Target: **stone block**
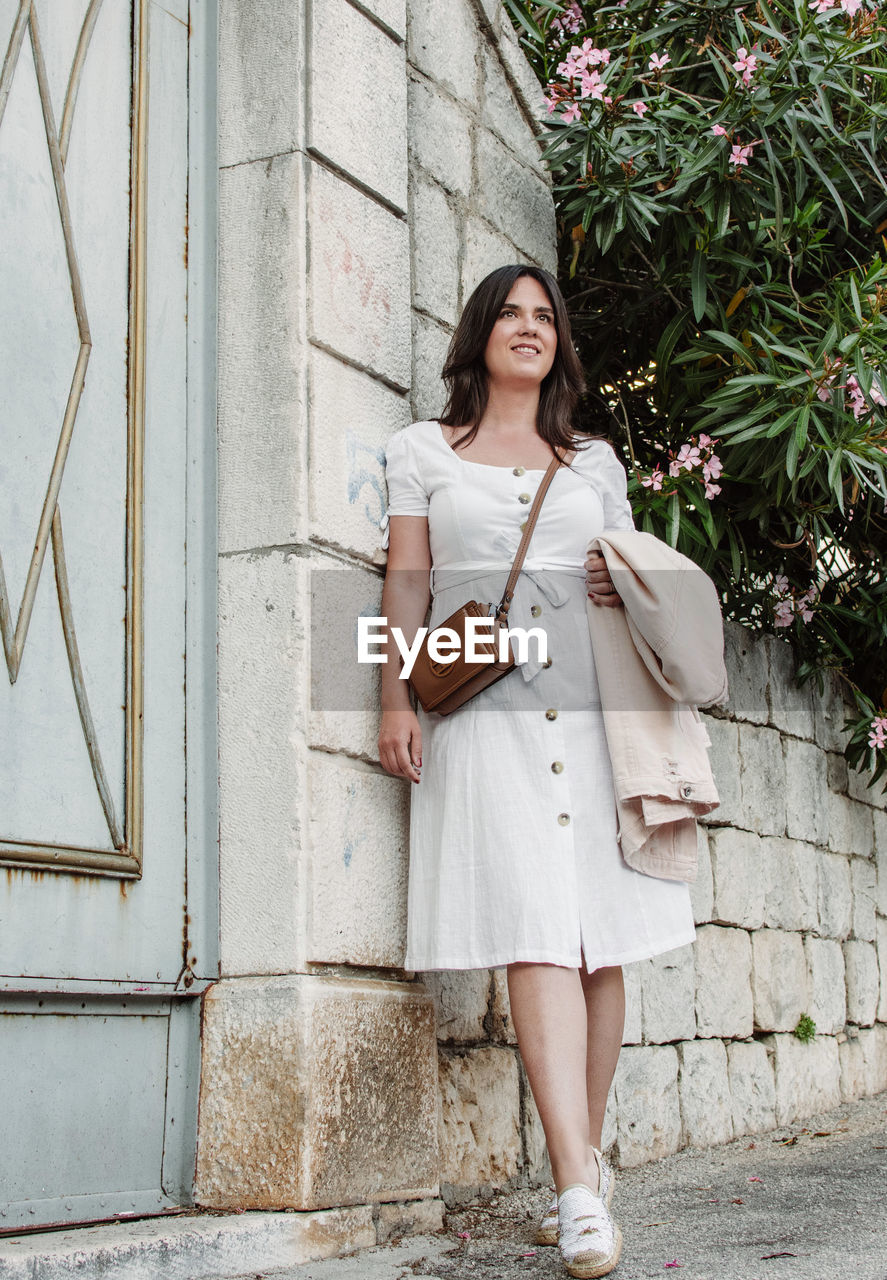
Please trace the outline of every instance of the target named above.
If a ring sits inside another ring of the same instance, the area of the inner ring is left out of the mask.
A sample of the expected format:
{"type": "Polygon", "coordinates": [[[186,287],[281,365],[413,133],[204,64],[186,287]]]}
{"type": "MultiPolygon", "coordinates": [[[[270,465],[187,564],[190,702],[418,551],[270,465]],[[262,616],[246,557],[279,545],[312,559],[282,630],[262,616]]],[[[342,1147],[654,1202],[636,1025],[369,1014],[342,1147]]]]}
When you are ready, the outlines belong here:
{"type": "Polygon", "coordinates": [[[471,185],[472,159],[472,132],[471,117],[456,103],[437,92],[434,86],[422,79],[411,77],[408,85],[409,143],[411,166],[417,165],[451,194],[467,196],[471,185]]]}
{"type": "Polygon", "coordinates": [[[407,25],[406,0],[361,0],[361,7],[373,15],[393,35],[402,41],[405,39],[407,25]]]}
{"type": "Polygon", "coordinates": [[[488,1027],[490,1038],[495,1041],[517,1046],[517,1038],[511,1014],[506,968],[497,968],[491,971],[491,977],[488,1027]]]}
{"type": "Polygon", "coordinates": [[[769,716],[768,696],[769,674],[768,650],[763,637],[757,636],[739,623],[727,622],[724,627],[725,641],[725,660],[728,674],[729,692],[728,710],[736,719],[762,725],[767,723],[769,716]]]}
{"type": "Polygon", "coordinates": [[[769,1131],[776,1127],[776,1100],[773,1070],[765,1045],[758,1041],[735,1041],[727,1044],[728,1077],[733,1109],[733,1128],[735,1137],[769,1131]]]}
{"type": "MultiPolygon", "coordinates": [[[[501,37],[498,48],[501,59],[508,71],[514,88],[517,100],[529,120],[535,120],[540,129],[548,120],[547,109],[543,101],[543,90],[521,47],[516,33],[508,18],[504,17],[501,26],[501,37]]],[[[484,0],[489,4],[495,0],[484,0]]]]}
{"type": "Polygon", "coordinates": [[[711,741],[709,759],[720,802],[717,809],[712,812],[710,821],[720,824],[733,824],[744,825],[740,786],[739,747],[739,733],[737,722],[703,713],[703,721],[711,741]]]}
{"type": "Polygon", "coordinates": [[[843,682],[836,672],[824,672],[823,692],[820,694],[814,680],[813,687],[813,696],[815,740],[822,748],[830,752],[843,753],[847,736],[843,729],[844,721],[850,710],[849,705],[845,706],[843,682]]]}
{"type": "Polygon", "coordinates": [[[313,347],[310,357],[310,382],[309,405],[311,473],[310,501],[310,529],[313,540],[371,559],[380,548],[381,536],[379,524],[387,505],[385,482],[385,444],[392,433],[410,422],[410,402],[374,378],[357,371],[323,351],[313,347]]]}
{"type": "Polygon", "coordinates": [[[658,955],[643,963],[640,974],[644,1043],[664,1043],[679,1040],[690,1040],[696,1035],[695,1001],[695,958],[693,945],[689,944],[658,955]]]}
{"type": "Polygon", "coordinates": [[[307,951],[309,961],[372,967],[402,967],[405,950],[409,835],[409,794],[403,781],[371,771],[367,766],[323,752],[312,752],[310,761],[309,796],[311,867],[307,951]]]}
{"type": "Polygon", "coordinates": [[[765,884],[761,839],[757,834],[732,827],[711,828],[709,837],[713,882],[713,907],[712,918],[716,923],[737,925],[750,929],[759,929],[764,922],[765,884]]]}
{"type": "Polygon", "coordinates": [[[848,783],[848,767],[846,758],[833,752],[827,752],[827,768],[829,789],[834,792],[847,793],[848,783]]]}
{"type": "Polygon", "coordinates": [[[816,741],[813,699],[815,685],[809,680],[803,686],[799,686],[795,677],[797,663],[789,641],[769,634],[761,637],[766,650],[769,667],[768,694],[769,698],[769,721],[775,727],[797,738],[816,741]]]}
{"type": "Polygon", "coordinates": [[[644,968],[650,964],[650,960],[641,960],[622,965],[625,996],[625,1018],[622,1045],[642,1043],[642,1006],[641,975],[644,968]]]}
{"type": "Polygon", "coordinates": [[[852,858],[850,862],[851,882],[853,899],[852,916],[852,929],[856,938],[872,942],[875,938],[875,911],[877,891],[877,874],[875,865],[871,862],[858,858],[852,858]]]}
{"type": "Polygon", "coordinates": [[[411,231],[413,251],[413,304],[445,324],[455,325],[457,318],[459,283],[459,230],[454,212],[443,189],[435,184],[415,178],[413,184],[411,231]]]}
{"type": "Polygon", "coordinates": [[[724,927],[712,924],[697,929],[695,948],[696,976],[696,1007],[697,1037],[749,1038],[753,1031],[753,1001],[751,983],[751,945],[748,933],[741,929],[724,927]]]}
{"type": "Polygon", "coordinates": [[[623,1049],[617,1066],[614,1083],[617,1111],[618,1146],[619,1166],[633,1167],[675,1152],[681,1145],[681,1123],[678,1086],[678,1056],[674,1046],[630,1046],[623,1049]]]}
{"type": "Polygon", "coordinates": [[[439,1130],[441,1192],[449,1208],[473,1196],[480,1187],[503,1187],[518,1175],[521,1159],[520,1102],[518,1059],[514,1050],[498,1047],[483,1047],[454,1053],[440,1053],[439,1064],[441,1108],[439,1130]]]}
{"type": "Polygon", "coordinates": [[[792,930],[814,930],[818,924],[818,885],[819,853],[812,845],[783,837],[764,837],[762,841],[763,879],[766,887],[765,910],[765,924],[773,928],[792,930]]]}
{"type": "MultiPolygon", "coordinates": [[[[496,134],[525,163],[538,169],[541,177],[540,157],[542,148],[534,135],[540,128],[534,119],[532,128],[523,115],[522,108],[507,79],[497,50],[487,47],[481,51],[482,73],[482,120],[485,126],[496,134]]],[[[541,96],[541,85],[538,90],[541,96]]]]}
{"type": "Polygon", "coordinates": [[[870,773],[863,767],[858,770],[849,766],[848,771],[848,793],[852,798],[876,808],[883,810],[887,807],[887,797],[882,791],[883,779],[873,786],[870,785],[870,773]]]}
{"type": "Polygon", "coordinates": [[[791,1034],[779,1034],[764,1038],[762,1042],[771,1053],[774,1070],[776,1101],[776,1122],[780,1127],[836,1107],[841,1101],[841,1072],[837,1041],[829,1035],[817,1035],[813,1041],[804,1043],[791,1034]]]}
{"type": "Polygon", "coordinates": [[[434,999],[437,1016],[437,1033],[439,1041],[446,1043],[464,1043],[486,1039],[485,1020],[488,1012],[492,975],[490,970],[445,970],[428,972],[422,975],[423,983],[434,999]]]}
{"type": "Polygon", "coordinates": [[[556,232],[553,200],[550,186],[534,171],[518,161],[495,135],[484,129],[478,131],[476,142],[476,158],[478,181],[477,194],[480,213],[526,254],[551,270],[556,266],[555,238],[556,232]]]}
{"type": "Polygon", "coordinates": [[[221,552],[287,544],[306,537],[307,484],[304,440],[306,348],[304,334],[305,241],[301,156],[285,155],[219,172],[218,334],[218,480],[219,548],[221,552]]]}
{"type": "Polygon", "coordinates": [[[870,856],[873,848],[872,816],[874,812],[869,806],[838,792],[830,791],[827,797],[829,816],[828,847],[834,851],[864,857],[870,856]]]}
{"type": "Polygon", "coordinates": [[[406,1236],[437,1233],[444,1230],[444,1201],[437,1198],[390,1203],[384,1203],[379,1206],[376,1224],[377,1243],[381,1245],[406,1236]]]}
{"type": "Polygon", "coordinates": [[[409,11],[408,42],[408,58],[412,65],[436,81],[456,98],[472,107],[477,105],[479,72],[478,60],[481,43],[475,11],[467,0],[452,0],[446,5],[441,5],[438,0],[412,0],[409,11]]]}
{"type": "Polygon", "coordinates": [[[807,967],[803,941],[800,934],[773,929],[762,929],[752,935],[752,979],[755,1029],[763,1031],[793,1031],[809,1003],[807,967]]]}
{"type": "Polygon", "coordinates": [[[862,1042],[855,1036],[847,1036],[843,1040],[839,1039],[840,1087],[842,1102],[853,1102],[866,1094],[866,1083],[862,1042]]]}
{"type": "Polygon", "coordinates": [[[708,827],[700,821],[697,825],[697,875],[695,881],[690,882],[690,895],[695,924],[711,922],[713,912],[713,878],[708,827]]]}
{"type": "Polygon", "coordinates": [[[614,1083],[611,1087],[608,1096],[602,1128],[602,1134],[600,1150],[606,1155],[611,1167],[618,1162],[617,1148],[618,1136],[618,1109],[614,1083]]]}
{"type": "Polygon", "coordinates": [[[860,1029],[859,1040],[862,1047],[864,1090],[866,1096],[880,1093],[887,1089],[887,1026],[878,1022],[873,1027],[860,1029]]]}
{"type": "Polygon", "coordinates": [[[827,843],[829,834],[829,796],[826,754],[814,744],[785,737],[783,744],[785,763],[786,797],[786,834],[791,837],[823,845],[827,843]]]}
{"type": "Polygon", "coordinates": [[[877,884],[876,907],[878,912],[883,916],[887,916],[887,815],[877,810],[872,810],[873,826],[873,849],[877,870],[877,884]]]}
{"type": "Polygon", "coordinates": [[[739,723],[739,738],[740,785],[742,816],[739,825],[762,834],[784,835],[786,826],[786,779],[781,737],[777,731],[750,723],[739,723]]]}
{"type": "Polygon", "coordinates": [[[846,938],[851,931],[853,902],[849,861],[846,857],[822,852],[819,857],[818,891],[819,911],[819,922],[817,932],[827,937],[846,938]]]}
{"type": "Polygon", "coordinates": [[[410,377],[410,276],[408,224],[316,163],[310,166],[309,203],[310,261],[310,335],[316,342],[406,390],[410,377]]]}
{"type": "Polygon", "coordinates": [[[727,1054],[723,1042],[718,1039],[689,1040],[679,1046],[680,1060],[679,1081],[680,1103],[685,1143],[695,1147],[711,1146],[731,1141],[734,1135],[732,1116],[733,1109],[729,1083],[727,1054]]]}
{"type": "Polygon", "coordinates": [[[311,748],[330,753],[343,752],[351,757],[370,761],[378,759],[378,744],[381,665],[357,661],[357,617],[379,617],[383,579],[379,573],[318,548],[302,559],[309,573],[310,611],[310,685],[308,711],[308,741],[311,748]]]}
{"type": "Polygon", "coordinates": [[[293,86],[303,81],[305,58],[302,35],[302,13],[297,6],[270,7],[261,0],[223,0],[219,7],[218,34],[218,163],[223,168],[270,156],[278,157],[298,150],[302,135],[302,94],[293,92],[293,86]]]}
{"type": "Polygon", "coordinates": [[[531,1184],[551,1183],[552,1178],[551,1167],[543,1128],[524,1068],[518,1056],[520,1075],[521,1122],[523,1155],[523,1169],[531,1184]]]}
{"type": "Polygon", "coordinates": [[[836,940],[816,938],[808,935],[804,942],[808,969],[808,1007],[805,1011],[814,1021],[819,1035],[833,1036],[842,1030],[846,1021],[846,982],[843,951],[840,943],[836,940]]]}
{"type": "Polygon", "coordinates": [[[446,398],[446,393],[441,375],[452,333],[441,325],[417,313],[413,313],[412,321],[413,341],[412,357],[413,369],[411,395],[414,420],[423,420],[438,416],[442,411],[446,398]]]}
{"type": "Polygon", "coordinates": [[[437,1195],[437,1074],[433,1000],[419,987],[402,984],[324,976],[224,979],[204,995],[198,1146],[195,1199],[202,1206],[220,1209],[305,1209],[427,1197],[437,1195]]]}
{"type": "Polygon", "coordinates": [[[871,942],[853,939],[843,943],[847,995],[847,1021],[863,1027],[871,1026],[875,1021],[878,1003],[880,981],[877,950],[871,942]]]}
{"type": "Polygon", "coordinates": [[[304,620],[307,614],[306,563],[296,556],[275,552],[221,557],[219,562],[218,683],[221,974],[285,973],[304,968],[304,902],[307,769],[303,719],[306,700],[307,647],[304,620]]]}
{"type": "Polygon", "coordinates": [[[309,147],[405,213],[407,208],[407,91],[404,47],[384,33],[362,13],[343,0],[325,0],[309,7],[311,57],[308,128],[309,147]],[[373,110],[372,127],[367,128],[367,113],[377,101],[380,85],[384,85],[384,108],[373,110]],[[343,92],[342,68],[347,65],[348,89],[343,92]]]}
{"type": "Polygon", "coordinates": [[[478,284],[493,270],[501,266],[529,260],[526,254],[521,253],[511,242],[484,222],[469,215],[465,225],[465,241],[461,280],[461,301],[463,305],[478,284]]]}
{"type": "Polygon", "coordinates": [[[877,924],[877,946],[880,980],[880,992],[876,1015],[879,1022],[887,1022],[887,920],[878,917],[877,924]]]}

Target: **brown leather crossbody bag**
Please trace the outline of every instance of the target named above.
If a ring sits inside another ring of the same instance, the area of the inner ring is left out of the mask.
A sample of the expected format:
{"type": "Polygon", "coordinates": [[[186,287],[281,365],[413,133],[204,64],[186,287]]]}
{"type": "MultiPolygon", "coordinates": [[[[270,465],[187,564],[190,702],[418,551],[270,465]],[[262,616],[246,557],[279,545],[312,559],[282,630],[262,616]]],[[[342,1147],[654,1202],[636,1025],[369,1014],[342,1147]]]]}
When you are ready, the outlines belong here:
{"type": "MultiPolygon", "coordinates": [[[[559,467],[569,463],[556,453],[539,485],[499,604],[495,606],[470,600],[426,635],[411,672],[410,682],[424,711],[445,715],[457,709],[477,694],[509,673],[516,666],[510,638],[507,634],[507,618],[516,585],[545,494],[559,467]],[[445,662],[429,652],[429,640],[445,627],[455,633],[455,639],[445,647],[456,655],[445,662]],[[489,627],[478,632],[471,642],[479,660],[466,660],[465,655],[469,639],[466,625],[469,618],[493,619],[489,627]]],[[[574,453],[565,456],[571,461],[574,453]]]]}

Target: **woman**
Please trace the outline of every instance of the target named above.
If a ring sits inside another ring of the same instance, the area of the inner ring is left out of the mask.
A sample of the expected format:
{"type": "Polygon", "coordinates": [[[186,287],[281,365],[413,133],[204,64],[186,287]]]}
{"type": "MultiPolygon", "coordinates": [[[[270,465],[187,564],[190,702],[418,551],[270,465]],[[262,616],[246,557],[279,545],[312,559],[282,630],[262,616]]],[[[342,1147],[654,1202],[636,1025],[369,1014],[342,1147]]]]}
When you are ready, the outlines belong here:
{"type": "Polygon", "coordinates": [[[588,541],[605,528],[633,528],[623,468],[605,440],[575,434],[571,416],[584,384],[562,296],[550,273],[518,264],[493,271],[470,296],[453,338],[443,374],[450,395],[440,420],[412,424],[390,438],[387,454],[389,554],[381,613],[411,640],[432,603],[430,626],[436,626],[470,598],[498,603],[535,490],[556,451],[570,461],[556,473],[543,502],[509,614],[509,625],[543,626],[549,655],[529,660],[446,717],[413,711],[396,649],[390,639],[382,672],[381,764],[413,783],[406,969],[506,967],[511,1010],[520,1050],[545,1133],[557,1193],[537,1232],[538,1243],[558,1242],[569,1274],[582,1277],[606,1275],[618,1263],[622,1235],[609,1214],[614,1178],[600,1151],[605,1108],[623,1037],[624,993],[621,965],[691,942],[695,935],[688,885],[635,872],[622,860],[617,841],[615,801],[586,618],[586,594],[601,608],[622,605],[600,555],[586,556],[588,541]]]}

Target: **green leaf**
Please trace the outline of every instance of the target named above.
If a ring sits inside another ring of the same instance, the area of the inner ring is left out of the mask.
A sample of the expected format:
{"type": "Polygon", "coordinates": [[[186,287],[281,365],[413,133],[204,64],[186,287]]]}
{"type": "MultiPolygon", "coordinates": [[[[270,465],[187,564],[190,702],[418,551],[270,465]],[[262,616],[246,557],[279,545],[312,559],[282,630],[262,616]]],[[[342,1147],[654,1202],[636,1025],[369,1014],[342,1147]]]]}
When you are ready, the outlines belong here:
{"type": "Polygon", "coordinates": [[[681,519],[681,511],[678,493],[673,493],[669,499],[668,504],[668,517],[669,521],[668,536],[669,545],[674,548],[677,544],[680,529],[681,519]]]}
{"type": "Polygon", "coordinates": [[[523,6],[515,0],[504,0],[506,6],[512,15],[539,44],[544,44],[545,40],[544,34],[538,25],[526,11],[523,6]]]}
{"type": "Polygon", "coordinates": [[[704,317],[707,297],[707,259],[702,250],[697,249],[694,256],[691,271],[691,288],[693,312],[697,323],[704,317]]]}

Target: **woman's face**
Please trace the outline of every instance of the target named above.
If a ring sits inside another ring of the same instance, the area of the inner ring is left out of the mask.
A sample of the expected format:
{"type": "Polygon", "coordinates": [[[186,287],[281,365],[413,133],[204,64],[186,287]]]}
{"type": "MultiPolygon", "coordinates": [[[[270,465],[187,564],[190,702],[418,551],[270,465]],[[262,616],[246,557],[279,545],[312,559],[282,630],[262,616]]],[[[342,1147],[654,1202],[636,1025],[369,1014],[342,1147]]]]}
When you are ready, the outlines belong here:
{"type": "Polygon", "coordinates": [[[511,288],[490,333],[484,355],[485,364],[492,384],[521,386],[541,383],[552,367],[557,347],[557,334],[551,301],[544,287],[533,276],[520,276],[511,288]]]}

